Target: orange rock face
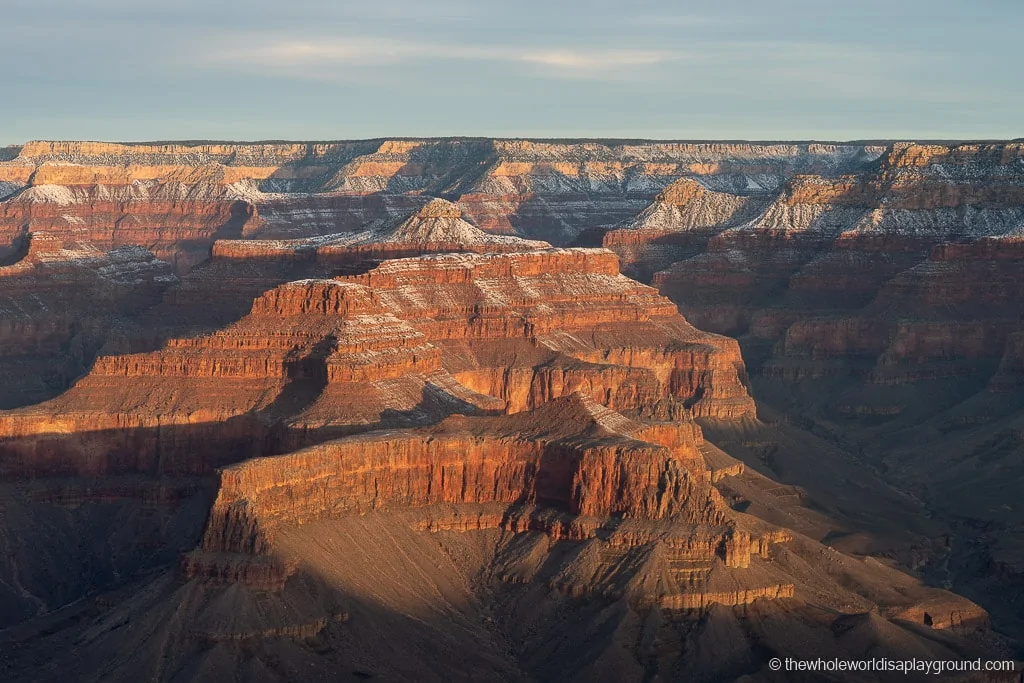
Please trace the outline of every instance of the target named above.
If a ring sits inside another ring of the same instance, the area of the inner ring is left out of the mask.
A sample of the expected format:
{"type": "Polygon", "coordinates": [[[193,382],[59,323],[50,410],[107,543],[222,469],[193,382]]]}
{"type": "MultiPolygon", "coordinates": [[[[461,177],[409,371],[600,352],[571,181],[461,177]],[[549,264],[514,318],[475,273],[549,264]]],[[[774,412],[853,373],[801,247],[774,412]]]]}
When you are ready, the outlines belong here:
{"type": "MultiPolygon", "coordinates": [[[[26,472],[78,467],[79,438],[58,436],[88,424],[90,433],[135,427],[147,440],[135,450],[139,468],[204,469],[199,451],[181,461],[167,451],[156,461],[150,430],[167,428],[169,434],[203,429],[209,421],[238,420],[240,432],[252,420],[287,420],[294,438],[323,427],[349,431],[442,415],[461,405],[476,409],[516,411],[533,408],[548,400],[581,391],[616,409],[638,409],[665,399],[685,404],[693,415],[735,418],[754,414],[738,349],[734,341],[697,331],[678,315],[673,305],[654,291],[619,274],[615,255],[607,251],[576,249],[502,255],[444,255],[389,261],[363,275],[295,282],[272,289],[254,302],[249,315],[220,331],[193,338],[172,339],[159,351],[99,357],[90,374],[57,400],[0,417],[9,444],[5,470],[12,474],[27,466],[26,472]],[[71,450],[61,456],[61,442],[71,450]]],[[[103,463],[80,464],[91,472],[103,463]]],[[[252,428],[252,439],[260,440],[262,431],[252,428]]]]}
{"type": "Polygon", "coordinates": [[[123,247],[104,252],[90,244],[70,242],[53,235],[37,233],[31,237],[26,250],[15,263],[0,268],[0,407],[10,407],[38,401],[54,396],[85,369],[109,336],[111,326],[129,324],[142,312],[159,301],[163,292],[177,281],[169,265],[154,258],[153,254],[139,247],[123,247]]]}
{"type": "MultiPolygon", "coordinates": [[[[565,143],[452,139],[315,144],[114,145],[102,143],[35,143],[0,152],[0,243],[6,250],[0,311],[0,379],[20,386],[34,369],[68,358],[66,376],[0,413],[0,604],[12,606],[0,629],[62,604],[69,611],[31,635],[99,653],[82,667],[109,678],[187,677],[197,663],[259,673],[263,660],[235,661],[285,642],[273,671],[307,671],[306,654],[380,652],[354,640],[362,630],[389,634],[407,618],[418,652],[480,632],[480,642],[560,641],[559,632],[615,631],[596,654],[623,652],[637,677],[688,676],[693,653],[712,652],[693,679],[720,679],[724,658],[740,677],[781,634],[806,633],[843,656],[848,630],[872,652],[897,628],[904,647],[948,656],[961,633],[986,624],[984,610],[868,558],[848,556],[811,538],[857,543],[855,526],[803,505],[804,492],[754,473],[715,444],[732,434],[770,469],[784,428],[758,423],[739,342],[691,326],[672,299],[620,272],[648,278],[710,328],[737,333],[755,353],[759,386],[821,389],[820,410],[879,422],[904,411],[908,386],[969,379],[1000,400],[1013,396],[1024,376],[1018,265],[1019,145],[925,146],[565,143]],[[113,609],[78,598],[162,567],[169,569],[113,609]],[[83,575],[42,589],[33,577],[73,574],[77,562],[83,575]],[[738,647],[735,662],[717,653],[722,632],[738,647]],[[550,243],[595,243],[600,236],[608,249],[552,248],[550,243]],[[925,624],[955,632],[939,639],[920,636],[925,624]],[[131,659],[122,670],[109,667],[110,653],[131,659]],[[916,631],[882,616],[919,622],[916,631]],[[196,659],[183,664],[168,646],[196,659]]],[[[488,649],[468,680],[505,679],[508,671],[562,679],[546,642],[541,655],[496,667],[488,649]]],[[[19,648],[2,670],[21,671],[39,655],[19,648]]],[[[998,435],[998,448],[1012,448],[1019,432],[1012,423],[998,435]]],[[[381,678],[415,679],[422,668],[381,678]]]]}
{"type": "MultiPolygon", "coordinates": [[[[769,545],[788,540],[786,532],[742,531],[711,483],[711,475],[699,451],[700,431],[691,423],[641,424],[628,419],[579,394],[550,401],[535,410],[499,417],[453,417],[429,428],[378,432],[331,441],[281,456],[253,459],[221,470],[219,488],[200,548],[183,565],[187,574],[263,587],[269,579],[265,567],[274,566],[278,531],[295,525],[395,510],[411,511],[422,530],[471,532],[494,528],[514,533],[541,532],[553,539],[596,543],[611,555],[648,567],[641,572],[662,572],[637,549],[657,546],[665,557],[686,566],[683,576],[669,572],[654,591],[632,594],[636,603],[691,610],[710,603],[743,604],[759,597],[789,597],[794,593],[791,583],[760,585],[762,577],[749,577],[748,587],[731,593],[709,592],[696,578],[710,571],[735,572],[740,585],[753,556],[767,556],[769,545]],[[606,527],[610,518],[630,521],[606,527]]],[[[628,591],[614,580],[603,585],[578,575],[558,587],[575,596],[601,590],[628,591]]]]}
{"type": "Polygon", "coordinates": [[[549,402],[540,409],[510,417],[450,418],[434,427],[410,431],[389,431],[333,441],[283,456],[253,460],[225,469],[203,549],[214,551],[236,551],[268,547],[268,536],[278,524],[392,508],[421,507],[445,503],[548,505],[586,518],[625,515],[632,518],[655,520],[669,517],[692,524],[725,525],[725,510],[710,488],[710,476],[696,448],[693,431],[675,431],[667,445],[642,440],[651,432],[578,394],[549,402]],[[259,538],[238,542],[254,532],[259,538]],[[248,525],[244,534],[235,524],[248,525]]]}
{"type": "Polygon", "coordinates": [[[682,178],[667,187],[655,198],[655,202],[627,226],[609,231],[603,236],[603,246],[616,252],[622,260],[624,271],[647,281],[654,273],[676,262],[699,253],[710,238],[725,228],[739,224],[755,215],[758,208],[765,204],[765,197],[756,195],[738,195],[710,190],[693,178],[682,178]]]}
{"type": "MultiPolygon", "coordinates": [[[[237,581],[256,588],[280,590],[296,566],[270,557],[278,526],[389,509],[427,509],[441,505],[498,507],[468,524],[425,513],[428,528],[500,528],[515,532],[541,531],[555,538],[593,539],[606,518],[636,519],[613,542],[627,549],[670,536],[669,551],[705,570],[717,561],[734,570],[749,565],[751,539],[735,530],[699,451],[700,432],[688,416],[735,419],[754,415],[736,342],[693,329],[657,291],[620,275],[616,255],[606,250],[548,249],[506,254],[444,254],[389,260],[362,274],[292,281],[265,291],[239,321],[209,334],[169,339],[156,351],[99,356],[88,374],[54,401],[0,414],[0,471],[11,480],[61,476],[198,475],[238,461],[220,472],[217,496],[200,549],[182,561],[184,574],[214,582],[237,581]],[[673,412],[677,422],[636,424],[605,406],[635,413],[673,412]]],[[[449,205],[434,205],[420,219],[455,219],[449,205]]],[[[757,595],[791,591],[771,583],[757,595]]],[[[585,583],[564,586],[577,595],[585,583]]]]}

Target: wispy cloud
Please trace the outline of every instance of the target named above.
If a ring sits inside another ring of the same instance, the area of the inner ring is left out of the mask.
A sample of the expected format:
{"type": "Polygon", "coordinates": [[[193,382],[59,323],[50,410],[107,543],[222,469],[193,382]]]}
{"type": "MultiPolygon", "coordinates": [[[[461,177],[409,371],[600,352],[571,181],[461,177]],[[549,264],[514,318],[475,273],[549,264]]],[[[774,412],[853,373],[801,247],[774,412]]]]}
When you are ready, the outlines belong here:
{"type": "Polygon", "coordinates": [[[279,69],[314,67],[369,67],[428,61],[500,62],[540,67],[537,74],[555,78],[590,78],[603,75],[611,77],[666,63],[691,60],[697,57],[682,51],[622,48],[609,49],[564,47],[517,47],[493,45],[439,43],[383,38],[344,37],[330,39],[308,40],[240,41],[225,48],[203,53],[200,58],[204,64],[269,67],[279,69]]]}
{"type": "Polygon", "coordinates": [[[704,27],[714,25],[729,25],[734,27],[739,24],[749,23],[749,17],[732,13],[726,16],[715,16],[708,14],[632,14],[625,18],[625,24],[642,27],[654,27],[675,28],[694,26],[704,27]]]}

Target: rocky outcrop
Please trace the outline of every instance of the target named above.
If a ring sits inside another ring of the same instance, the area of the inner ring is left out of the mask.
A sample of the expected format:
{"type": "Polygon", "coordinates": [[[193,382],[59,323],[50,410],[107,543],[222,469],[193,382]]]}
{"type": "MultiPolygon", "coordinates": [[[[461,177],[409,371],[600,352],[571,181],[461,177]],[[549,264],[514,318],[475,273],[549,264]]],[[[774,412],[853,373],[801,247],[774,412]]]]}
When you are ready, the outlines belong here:
{"type": "Polygon", "coordinates": [[[474,186],[464,191],[460,201],[478,225],[490,231],[513,232],[562,244],[583,230],[606,229],[630,220],[646,206],[657,192],[682,176],[698,177],[712,190],[724,192],[770,191],[778,188],[785,179],[799,172],[834,173],[856,168],[881,154],[884,149],[866,146],[698,143],[662,143],[613,145],[598,143],[541,143],[529,141],[495,141],[496,158],[474,186]]]}
{"type": "MultiPolygon", "coordinates": [[[[654,282],[696,326],[738,336],[751,372],[752,393],[784,420],[843,448],[859,469],[881,468],[889,481],[923,502],[929,518],[949,526],[945,547],[924,553],[936,579],[986,599],[1002,623],[1017,623],[1014,610],[1002,606],[1019,600],[1018,573],[1000,574],[998,558],[1014,557],[1022,522],[1009,493],[1019,482],[1019,345],[1024,254],[1021,249],[1024,226],[1024,146],[1012,142],[948,145],[893,144],[873,169],[839,177],[797,176],[757,218],[712,235],[703,254],[680,261],[654,276],[654,282]]],[[[958,623],[950,608],[938,607],[909,612],[915,622],[958,623]]],[[[777,452],[760,451],[757,460],[797,481],[799,466],[777,464],[777,452]]],[[[826,498],[846,485],[826,478],[817,494],[826,498]]]]}
{"type": "Polygon", "coordinates": [[[518,503],[548,505],[583,517],[623,516],[640,519],[680,518],[692,524],[724,525],[725,514],[712,495],[709,476],[692,439],[686,432],[670,447],[638,438],[642,427],[579,394],[551,401],[536,410],[509,417],[452,417],[434,427],[417,430],[380,432],[333,441],[285,455],[248,461],[221,471],[219,495],[203,547],[209,550],[265,550],[267,541],[250,534],[270,535],[278,524],[392,508],[420,507],[448,503],[518,503]]]}
{"type": "Polygon", "coordinates": [[[299,445],[324,430],[346,433],[370,428],[430,422],[453,412],[527,409],[580,390],[615,408],[636,410],[665,399],[679,402],[692,415],[734,418],[753,415],[753,404],[745,388],[743,367],[735,341],[694,330],[658,292],[618,274],[616,255],[603,250],[551,249],[513,254],[449,254],[388,261],[363,275],[298,281],[277,287],[257,299],[246,317],[212,334],[167,340],[160,350],[99,357],[90,373],[55,401],[0,415],[7,474],[137,467],[143,471],[203,471],[205,459],[220,448],[214,464],[221,464],[245,447],[261,453],[299,445]],[[121,465],[85,453],[97,451],[93,438],[114,438],[121,465]],[[288,425],[283,443],[270,439],[262,425],[288,425]],[[226,423],[220,443],[209,435],[226,423]]]}
{"type": "Polygon", "coordinates": [[[647,282],[655,272],[676,262],[701,252],[711,237],[729,227],[739,224],[752,217],[768,201],[765,193],[742,195],[711,191],[695,178],[683,178],[671,184],[657,196],[652,204],[626,226],[608,231],[603,238],[603,246],[614,251],[620,256],[624,272],[647,282]]]}
{"type": "Polygon", "coordinates": [[[533,411],[502,417],[454,417],[425,429],[379,432],[332,441],[285,455],[250,460],[221,470],[219,491],[200,550],[193,554],[185,570],[193,576],[217,573],[204,568],[208,559],[234,553],[238,559],[235,580],[260,586],[265,572],[243,569],[245,557],[256,557],[257,568],[271,563],[278,531],[293,525],[391,510],[419,510],[426,521],[415,526],[426,530],[471,532],[494,527],[517,533],[545,533],[552,538],[597,543],[587,551],[595,563],[615,573],[614,566],[637,561],[655,573],[666,571],[668,582],[655,592],[637,590],[621,580],[596,583],[585,575],[565,576],[558,587],[574,595],[599,590],[632,595],[639,602],[683,609],[695,609],[713,601],[740,605],[759,597],[791,597],[792,586],[757,586],[758,580],[736,595],[700,594],[705,575],[720,563],[719,572],[749,568],[752,553],[767,556],[769,544],[788,538],[778,534],[754,537],[737,526],[711,482],[711,476],[698,449],[700,433],[692,423],[653,425],[638,424],[578,393],[546,403],[533,411]],[[464,512],[458,525],[437,518],[436,506],[454,506],[464,512]],[[654,546],[665,559],[654,560],[648,555],[654,546]],[[608,526],[610,517],[630,520],[608,526]],[[663,561],[678,568],[662,568],[663,561]]]}
{"type": "Polygon", "coordinates": [[[213,244],[212,258],[263,261],[314,261],[324,266],[337,266],[369,260],[381,260],[419,255],[423,253],[449,253],[456,252],[499,253],[551,248],[546,242],[486,233],[463,219],[462,211],[458,205],[443,199],[434,199],[397,224],[391,222],[371,229],[295,240],[219,240],[213,244]]]}
{"type": "MultiPolygon", "coordinates": [[[[152,251],[157,257],[172,263],[179,274],[208,257],[209,243],[217,236],[239,234],[243,225],[252,217],[252,207],[228,187],[200,178],[173,180],[161,178],[142,180],[126,180],[124,184],[77,184],[94,179],[59,173],[52,173],[44,166],[32,175],[33,184],[0,204],[0,246],[11,249],[19,238],[30,232],[45,232],[72,239],[104,251],[122,246],[140,246],[152,251]]],[[[98,181],[114,181],[118,179],[99,178],[98,181]]]]}
{"type": "MultiPolygon", "coordinates": [[[[411,214],[395,220],[376,220],[374,228],[298,239],[219,239],[213,243],[210,259],[194,268],[145,317],[146,329],[153,335],[164,338],[212,331],[236,321],[248,312],[253,300],[272,288],[287,282],[303,279],[325,279],[344,274],[365,272],[387,259],[411,257],[429,253],[500,253],[549,248],[547,243],[485,233],[463,219],[458,205],[436,198],[411,214]]],[[[135,350],[154,346],[144,338],[137,338],[114,350],[135,350]]]]}
{"type": "MultiPolygon", "coordinates": [[[[27,624],[0,632],[2,674],[24,679],[55,652],[74,651],[76,670],[99,679],[321,676],[419,680],[457,661],[466,680],[563,679],[584,659],[594,679],[754,677],[766,656],[916,656],[993,655],[969,636],[988,625],[984,610],[864,555],[880,519],[919,500],[895,491],[900,504],[833,519],[831,502],[759,475],[812,449],[814,479],[841,478],[835,509],[845,509],[867,481],[824,440],[771,441],[790,427],[757,423],[739,343],[693,327],[659,291],[623,276],[615,251],[641,277],[677,259],[655,282],[703,322],[739,334],[757,366],[756,388],[784,409],[813,398],[795,418],[832,437],[833,420],[910,424],[964,383],[991,397],[996,432],[977,448],[973,403],[926,425],[927,433],[954,435],[935,457],[971,446],[970,465],[1020,450],[1012,403],[1022,364],[1016,227],[1020,154],[1014,145],[921,146],[571,143],[458,139],[315,144],[135,145],[36,143],[0,153],[0,229],[11,250],[12,313],[47,290],[118,329],[72,389],[49,401],[0,413],[0,602],[27,624]],[[612,228],[604,249],[556,249],[515,235],[587,241],[612,228]],[[155,305],[171,267],[118,240],[145,244],[186,272],[155,305]],[[49,592],[26,577],[71,574],[78,563],[87,568],[49,592]],[[104,318],[106,299],[82,300],[102,289],[123,319],[104,318]]],[[[80,319],[8,330],[8,348],[38,354],[82,333],[80,319]]],[[[974,482],[988,470],[959,464],[926,496],[946,496],[952,479],[974,482]]],[[[1013,547],[991,560],[1013,574],[1013,547]]],[[[905,483],[908,472],[894,467],[885,477],[905,483]]]]}

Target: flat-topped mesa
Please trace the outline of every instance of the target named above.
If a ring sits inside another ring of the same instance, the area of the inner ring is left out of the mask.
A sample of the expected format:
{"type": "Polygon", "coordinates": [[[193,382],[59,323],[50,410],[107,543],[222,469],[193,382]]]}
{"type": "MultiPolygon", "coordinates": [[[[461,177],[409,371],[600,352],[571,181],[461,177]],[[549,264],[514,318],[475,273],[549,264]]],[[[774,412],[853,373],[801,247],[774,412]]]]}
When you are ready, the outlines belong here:
{"type": "Polygon", "coordinates": [[[207,551],[261,552],[278,525],[380,510],[441,504],[481,504],[492,503],[549,506],[583,517],[622,515],[650,521],[669,517],[690,524],[720,526],[726,523],[725,505],[710,485],[710,476],[693,441],[673,439],[671,447],[637,438],[645,428],[579,394],[549,401],[534,411],[503,417],[454,417],[429,428],[371,433],[333,441],[281,456],[251,460],[222,470],[220,491],[211,516],[203,547],[207,551]],[[243,540],[256,529],[261,540],[243,540]],[[236,527],[243,521],[251,527],[245,533],[236,527]],[[232,512],[244,508],[245,516],[232,512]]]}
{"type": "Polygon", "coordinates": [[[576,394],[550,402],[533,411],[505,417],[454,417],[429,428],[371,433],[328,442],[285,455],[251,460],[221,470],[221,487],[212,512],[203,548],[212,551],[250,552],[266,542],[277,524],[394,508],[449,504],[513,503],[552,506],[575,515],[598,517],[621,515],[650,521],[669,517],[689,524],[722,525],[726,523],[725,506],[710,485],[710,476],[692,441],[671,448],[636,438],[642,427],[576,394]],[[242,517],[232,512],[242,506],[250,524],[254,519],[264,540],[233,545],[245,536],[234,527],[242,517]]]}
{"type": "Polygon", "coordinates": [[[635,409],[669,395],[688,403],[694,414],[732,418],[753,414],[753,405],[744,387],[742,363],[735,341],[699,332],[680,317],[670,302],[653,290],[619,274],[615,255],[607,250],[556,249],[505,255],[442,255],[389,261],[365,274],[344,279],[371,287],[378,302],[422,331],[432,344],[444,347],[445,366],[458,380],[477,391],[504,399],[510,410],[523,410],[578,388],[588,388],[598,400],[618,409],[635,409]],[[509,368],[508,357],[519,357],[525,365],[509,368]]]}
{"type": "Polygon", "coordinates": [[[340,316],[348,321],[330,332],[339,351],[330,355],[331,377],[344,378],[343,366],[370,349],[363,341],[358,353],[342,353],[342,328],[348,336],[362,324],[351,315],[381,316],[370,328],[405,330],[396,336],[403,344],[388,351],[395,367],[429,369],[440,351],[445,369],[473,391],[503,399],[510,411],[523,410],[577,389],[587,389],[599,400],[617,408],[634,409],[669,395],[687,403],[693,414],[731,418],[753,414],[753,404],[744,387],[742,363],[735,341],[698,332],[679,316],[673,305],[653,290],[619,274],[615,255],[605,250],[555,249],[511,254],[446,254],[388,261],[360,276],[286,284],[257,299],[249,317],[216,337],[228,340],[246,328],[289,330],[314,326],[304,315],[340,316]],[[408,328],[423,336],[417,341],[408,332],[408,328]]]}

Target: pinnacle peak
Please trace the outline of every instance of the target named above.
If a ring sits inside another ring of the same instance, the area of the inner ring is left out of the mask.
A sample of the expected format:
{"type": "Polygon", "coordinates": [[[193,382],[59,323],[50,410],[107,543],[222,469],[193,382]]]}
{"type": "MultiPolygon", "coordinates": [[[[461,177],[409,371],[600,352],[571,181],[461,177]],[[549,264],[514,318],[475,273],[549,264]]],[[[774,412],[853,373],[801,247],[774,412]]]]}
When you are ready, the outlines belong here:
{"type": "Polygon", "coordinates": [[[663,189],[657,196],[657,201],[681,206],[698,197],[707,193],[707,189],[700,182],[693,178],[687,177],[683,177],[678,179],[663,189]]]}
{"type": "Polygon", "coordinates": [[[457,204],[441,198],[434,198],[419,210],[416,216],[420,218],[453,218],[457,219],[462,217],[462,210],[457,204]]]}

